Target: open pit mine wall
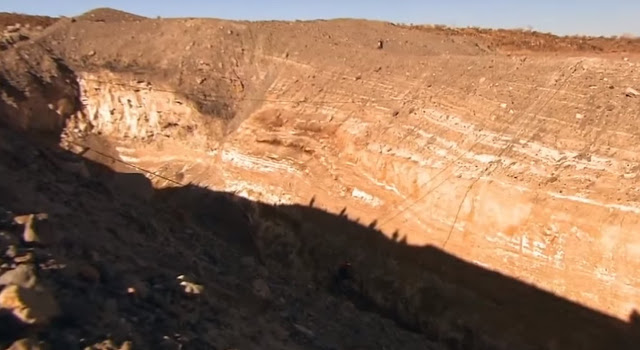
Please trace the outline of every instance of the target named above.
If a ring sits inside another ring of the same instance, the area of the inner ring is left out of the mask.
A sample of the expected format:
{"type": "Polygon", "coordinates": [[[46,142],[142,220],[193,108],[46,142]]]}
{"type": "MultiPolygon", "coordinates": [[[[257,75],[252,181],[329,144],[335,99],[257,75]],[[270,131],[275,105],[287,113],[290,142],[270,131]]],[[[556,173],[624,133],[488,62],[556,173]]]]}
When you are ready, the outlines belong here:
{"type": "MultiPolygon", "coordinates": [[[[496,270],[608,314],[624,319],[639,306],[640,238],[638,228],[639,211],[637,177],[639,166],[635,139],[637,102],[619,93],[606,102],[596,93],[610,87],[603,85],[597,74],[606,70],[610,80],[622,79],[624,66],[604,60],[574,60],[533,62],[541,73],[523,86],[501,80],[478,82],[480,86],[492,84],[510,94],[489,99],[479,95],[465,97],[452,86],[447,103],[422,104],[419,98],[399,109],[394,102],[372,102],[365,96],[384,96],[392,88],[379,81],[335,80],[335,73],[315,74],[319,86],[336,85],[336,89],[317,98],[337,101],[344,93],[335,90],[361,91],[363,100],[338,106],[264,102],[239,127],[219,143],[198,132],[198,118],[206,118],[163,92],[133,91],[110,84],[96,85],[80,78],[89,130],[105,135],[122,146],[121,158],[170,177],[183,173],[184,179],[268,202],[308,203],[313,197],[316,205],[336,213],[346,206],[348,215],[366,224],[374,221],[390,235],[396,228],[409,244],[433,244],[480,266],[496,270]],[[171,128],[163,130],[161,125],[190,124],[196,130],[191,137],[172,137],[171,128]],[[132,149],[131,139],[145,139],[143,151],[132,149]],[[153,148],[156,139],[163,148],[153,148]],[[133,107],[121,101],[133,101],[133,107]]],[[[296,100],[314,90],[284,74],[277,78],[265,96],[269,101],[296,100]]],[[[424,100],[428,102],[430,92],[424,90],[424,100]]],[[[294,71],[298,65],[288,63],[294,71]]]]}
{"type": "MultiPolygon", "coordinates": [[[[357,73],[356,68],[335,62],[327,69],[315,67],[311,58],[285,60],[267,57],[263,59],[282,66],[263,94],[264,101],[245,112],[241,123],[228,133],[181,94],[151,88],[163,82],[148,80],[149,85],[133,89],[125,83],[131,78],[114,72],[75,72],[78,97],[84,106],[64,116],[68,122],[64,135],[67,141],[81,142],[95,137],[111,144],[113,156],[183,183],[191,182],[269,202],[307,203],[314,197],[314,205],[336,213],[346,207],[347,215],[365,224],[373,222],[390,235],[395,231],[410,244],[432,244],[477,265],[504,273],[578,303],[626,320],[632,310],[640,308],[640,211],[638,179],[638,99],[624,95],[624,86],[638,86],[638,74],[628,74],[630,63],[606,59],[554,58],[483,57],[433,56],[427,65],[417,65],[402,76],[357,73]],[[438,79],[439,67],[446,67],[451,79],[438,79]],[[336,103],[309,103],[315,101],[332,101],[336,103]]],[[[28,97],[36,109],[58,103],[59,97],[36,92],[28,97]]],[[[162,179],[153,178],[157,186],[171,185],[162,179]]],[[[244,83],[265,84],[259,80],[244,83]]]]}

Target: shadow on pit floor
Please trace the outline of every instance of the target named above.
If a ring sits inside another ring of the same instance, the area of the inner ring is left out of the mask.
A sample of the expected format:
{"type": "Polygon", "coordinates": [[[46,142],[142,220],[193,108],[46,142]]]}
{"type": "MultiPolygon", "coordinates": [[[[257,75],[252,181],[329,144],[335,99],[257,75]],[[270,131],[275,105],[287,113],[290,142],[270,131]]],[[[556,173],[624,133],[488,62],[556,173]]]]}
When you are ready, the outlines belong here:
{"type": "MultiPolygon", "coordinates": [[[[292,279],[312,279],[318,289],[325,289],[349,299],[359,308],[390,318],[406,329],[425,334],[429,338],[447,344],[453,349],[630,349],[637,348],[640,324],[633,314],[630,322],[619,320],[567,300],[515,279],[477,266],[432,246],[410,246],[386,236],[372,225],[364,226],[342,214],[332,214],[311,206],[297,205],[270,205],[252,201],[227,193],[214,191],[193,185],[155,190],[143,175],[117,173],[102,164],[84,160],[91,175],[90,181],[119,184],[114,191],[118,196],[137,196],[145,203],[167,209],[174,215],[218,236],[266,264],[277,264],[290,272],[292,279]],[[338,268],[345,260],[350,262],[352,279],[334,284],[338,268]],[[134,191],[127,191],[127,183],[133,183],[134,191]]],[[[71,158],[78,157],[69,152],[58,149],[51,151],[71,158]]]]}
{"type": "Polygon", "coordinates": [[[315,272],[314,278],[322,285],[330,284],[336,269],[343,261],[350,261],[355,279],[350,287],[342,290],[357,306],[393,319],[405,328],[426,334],[430,338],[439,340],[448,333],[453,333],[457,339],[451,348],[473,349],[486,348],[484,344],[501,344],[507,348],[561,349],[630,349],[639,347],[640,325],[634,312],[630,322],[625,322],[570,301],[513,278],[467,262],[434,246],[410,246],[388,237],[372,225],[366,226],[356,223],[343,214],[337,215],[310,206],[292,205],[274,206],[255,202],[226,193],[212,191],[192,186],[157,191],[156,198],[183,208],[203,227],[221,225],[232,230],[240,226],[244,229],[232,231],[241,235],[227,238],[242,242],[264,241],[256,249],[264,254],[263,260],[283,259],[282,253],[269,255],[270,247],[280,242],[271,242],[267,235],[251,238],[261,229],[251,226],[250,221],[267,222],[294,236],[292,247],[307,269],[315,272]]]}

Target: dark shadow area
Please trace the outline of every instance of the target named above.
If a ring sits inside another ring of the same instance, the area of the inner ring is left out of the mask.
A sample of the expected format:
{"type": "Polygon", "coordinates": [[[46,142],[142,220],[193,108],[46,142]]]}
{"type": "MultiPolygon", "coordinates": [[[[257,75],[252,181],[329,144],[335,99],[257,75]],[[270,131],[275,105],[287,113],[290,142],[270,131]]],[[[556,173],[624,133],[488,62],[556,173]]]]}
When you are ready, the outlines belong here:
{"type": "Polygon", "coordinates": [[[5,52],[0,59],[0,91],[4,95],[0,99],[0,122],[17,129],[28,130],[31,134],[38,133],[38,137],[52,143],[57,143],[67,120],[82,108],[82,102],[80,98],[80,90],[75,73],[59,57],[55,56],[46,48],[35,45],[5,52]]]}
{"type": "MultiPolygon", "coordinates": [[[[510,277],[477,266],[432,246],[409,246],[398,239],[405,234],[397,231],[390,238],[375,228],[376,221],[364,226],[348,218],[346,208],[336,215],[313,207],[313,200],[307,205],[270,205],[192,185],[156,190],[143,175],[118,173],[101,164],[85,159],[85,166],[90,176],[78,180],[81,187],[90,182],[110,196],[127,199],[138,205],[160,208],[162,213],[170,213],[172,221],[189,223],[217,239],[223,240],[267,267],[275,266],[288,272],[290,281],[314,286],[317,293],[330,293],[350,301],[358,308],[391,319],[405,329],[424,334],[429,339],[452,349],[635,349],[638,345],[639,316],[633,313],[630,322],[625,322],[572,302],[510,277]]],[[[77,163],[79,156],[58,148],[40,148],[55,165],[68,173],[70,163],[77,163]]],[[[153,227],[140,227],[139,231],[153,238],[153,227]]],[[[149,259],[148,264],[157,263],[149,259]]]]}
{"type": "MultiPolygon", "coordinates": [[[[426,334],[429,338],[441,341],[453,338],[452,348],[476,349],[491,344],[502,344],[510,348],[555,349],[636,349],[638,339],[637,326],[602,314],[515,279],[470,263],[432,246],[409,246],[398,240],[398,231],[390,239],[375,228],[375,222],[365,226],[352,221],[345,216],[332,214],[311,206],[289,205],[275,206],[254,202],[225,193],[212,191],[193,186],[156,191],[155,200],[181,207],[201,227],[233,232],[230,239],[260,254],[263,261],[286,265],[297,259],[319,288],[327,288],[350,299],[360,308],[391,318],[405,328],[426,334]],[[264,227],[279,234],[265,233],[264,227]],[[348,272],[342,265],[349,261],[348,272]],[[333,285],[337,277],[340,286],[333,285]]],[[[290,266],[294,275],[301,266],[290,266]]]]}

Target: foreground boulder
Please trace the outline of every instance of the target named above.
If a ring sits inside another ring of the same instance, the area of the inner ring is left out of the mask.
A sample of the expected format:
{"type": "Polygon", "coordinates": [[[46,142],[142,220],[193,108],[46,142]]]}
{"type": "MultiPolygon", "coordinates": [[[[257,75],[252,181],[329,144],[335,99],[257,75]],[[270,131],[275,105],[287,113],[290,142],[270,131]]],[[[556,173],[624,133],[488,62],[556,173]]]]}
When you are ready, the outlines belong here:
{"type": "Polygon", "coordinates": [[[10,310],[15,317],[26,324],[37,325],[48,324],[53,318],[59,314],[59,308],[57,303],[53,296],[43,289],[34,289],[26,288],[16,285],[11,285],[4,288],[0,294],[0,309],[10,310]]]}
{"type": "Polygon", "coordinates": [[[50,348],[45,343],[32,339],[28,338],[24,338],[16,341],[6,350],[44,350],[50,348]]]}
{"type": "Polygon", "coordinates": [[[0,276],[0,286],[10,285],[14,285],[19,286],[25,288],[31,288],[36,287],[37,279],[34,266],[30,264],[23,264],[18,266],[14,269],[8,271],[1,275],[0,276]]]}
{"type": "Polygon", "coordinates": [[[16,224],[24,225],[23,240],[28,243],[37,243],[45,245],[53,244],[56,240],[56,238],[50,223],[48,214],[44,213],[37,214],[29,214],[15,217],[14,220],[16,224]]]}

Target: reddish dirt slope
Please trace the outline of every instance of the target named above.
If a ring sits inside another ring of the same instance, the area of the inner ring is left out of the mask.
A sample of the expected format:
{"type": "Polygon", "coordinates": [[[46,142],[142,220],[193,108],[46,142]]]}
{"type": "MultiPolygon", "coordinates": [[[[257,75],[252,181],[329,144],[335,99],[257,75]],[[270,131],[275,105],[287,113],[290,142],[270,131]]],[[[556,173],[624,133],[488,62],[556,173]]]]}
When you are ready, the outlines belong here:
{"type": "Polygon", "coordinates": [[[12,25],[19,24],[24,26],[28,25],[31,27],[38,27],[46,28],[54,23],[59,19],[45,16],[35,16],[12,13],[0,12],[0,29],[3,29],[7,27],[12,25]]]}
{"type": "Polygon", "coordinates": [[[618,53],[625,52],[640,53],[640,38],[635,38],[630,36],[612,37],[568,36],[558,36],[553,34],[524,30],[516,30],[469,28],[450,28],[442,26],[410,26],[411,29],[443,34],[454,37],[466,37],[480,39],[489,50],[495,49],[520,52],[527,51],[543,53],[591,53],[618,53]]]}

